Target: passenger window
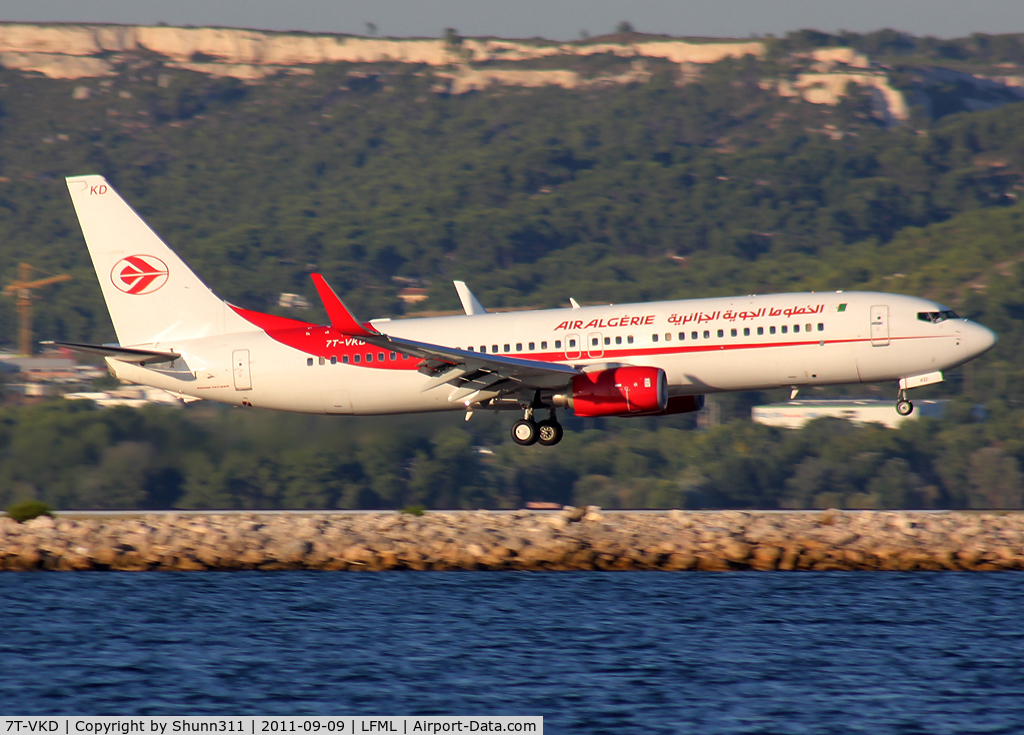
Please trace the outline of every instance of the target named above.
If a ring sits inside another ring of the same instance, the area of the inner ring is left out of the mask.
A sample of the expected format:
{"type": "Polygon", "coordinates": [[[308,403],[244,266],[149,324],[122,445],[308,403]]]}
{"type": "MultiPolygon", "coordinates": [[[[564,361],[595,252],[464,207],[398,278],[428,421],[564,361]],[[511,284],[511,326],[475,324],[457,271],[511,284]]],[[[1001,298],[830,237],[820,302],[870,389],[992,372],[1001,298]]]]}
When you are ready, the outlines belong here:
{"type": "Polygon", "coordinates": [[[337,363],[337,357],[335,356],[331,356],[330,358],[330,362],[332,365],[336,365],[337,363]]]}
{"type": "Polygon", "coordinates": [[[474,347],[472,346],[468,346],[467,349],[468,351],[472,352],[474,351],[474,347]]]}
{"type": "Polygon", "coordinates": [[[391,352],[390,355],[389,359],[393,361],[397,359],[397,356],[396,352],[391,352]]]}
{"type": "Polygon", "coordinates": [[[810,324],[806,324],[805,327],[805,331],[807,332],[811,332],[812,330],[812,325],[810,324]]]}
{"type": "Polygon", "coordinates": [[[703,338],[705,339],[709,339],[710,337],[710,331],[708,330],[704,330],[703,333],[703,338]]]}
{"type": "MultiPolygon", "coordinates": [[[[561,349],[561,340],[556,340],[554,344],[554,347],[557,351],[557,349],[561,349]]],[[[546,342],[542,342],[542,349],[546,349],[546,342]]]]}
{"type": "Polygon", "coordinates": [[[793,326],[794,333],[799,333],[800,331],[800,324],[799,326],[798,324],[793,326]]]}
{"type": "Polygon", "coordinates": [[[610,345],[611,341],[612,340],[608,337],[605,337],[604,340],[604,344],[606,345],[610,345]]]}
{"type": "Polygon", "coordinates": [[[312,366],[313,364],[313,359],[314,358],[310,357],[308,358],[307,359],[307,366],[312,366]]]}
{"type": "Polygon", "coordinates": [[[693,331],[692,333],[691,331],[691,339],[693,340],[697,340],[699,336],[697,331],[693,331]]]}
{"type": "Polygon", "coordinates": [[[511,351],[510,349],[510,345],[508,344],[504,344],[504,351],[505,353],[509,353],[511,351]]]}
{"type": "Polygon", "coordinates": [[[355,354],[353,360],[354,358],[354,363],[359,364],[361,361],[361,355],[359,354],[355,354]]]}
{"type": "Polygon", "coordinates": [[[671,341],[671,337],[672,337],[671,333],[666,333],[665,336],[665,341],[671,341]]]}
{"type": "MultiPolygon", "coordinates": [[[[576,346],[576,340],[571,338],[568,342],[568,346],[571,348],[575,348],[576,346]]],[[[556,348],[557,346],[557,341],[556,343],[556,348]]]]}
{"type": "Polygon", "coordinates": [[[498,351],[498,345],[494,344],[496,345],[492,345],[491,350],[492,354],[496,354],[498,351]]]}
{"type": "Polygon", "coordinates": [[[366,353],[366,362],[369,363],[373,361],[373,358],[372,353],[366,353]]]}
{"type": "Polygon", "coordinates": [[[750,336],[750,328],[744,328],[743,334],[745,337],[750,336]]]}
{"type": "Polygon", "coordinates": [[[627,342],[628,344],[632,344],[634,343],[634,339],[632,335],[628,335],[627,338],[627,342]]]}
{"type": "Polygon", "coordinates": [[[678,335],[678,339],[681,341],[685,340],[685,332],[679,332],[678,335]]]}
{"type": "Polygon", "coordinates": [[[592,338],[592,346],[598,346],[599,342],[599,339],[595,337],[596,338],[592,338]]]}
{"type": "Polygon", "coordinates": [[[535,344],[534,342],[530,342],[529,344],[528,342],[528,350],[531,351],[535,350],[535,344]]]}
{"type": "Polygon", "coordinates": [[[757,330],[757,335],[762,336],[764,333],[764,328],[762,327],[758,327],[757,330]]]}
{"type": "Polygon", "coordinates": [[[658,342],[659,338],[660,337],[656,334],[653,334],[652,337],[652,342],[658,342]]]}
{"type": "Polygon", "coordinates": [[[733,328],[730,331],[731,338],[732,337],[736,337],[737,335],[737,329],[733,328]]]}
{"type": "Polygon", "coordinates": [[[774,326],[770,326],[769,329],[769,334],[774,335],[776,332],[776,327],[774,326]]]}
{"type": "Polygon", "coordinates": [[[318,358],[319,365],[324,365],[326,361],[325,358],[321,356],[321,357],[318,358]]]}
{"type": "Polygon", "coordinates": [[[486,347],[485,345],[481,345],[479,351],[482,353],[486,353],[487,351],[486,347]]]}
{"type": "Polygon", "coordinates": [[[818,323],[817,326],[817,331],[819,331],[819,332],[824,330],[824,327],[823,323],[818,323]]]}
{"type": "Polygon", "coordinates": [[[379,362],[383,362],[385,359],[385,353],[382,352],[377,354],[377,358],[379,362]]]}
{"type": "Polygon", "coordinates": [[[344,355],[342,358],[343,365],[344,364],[349,364],[349,362],[350,360],[348,355],[344,355]]]}
{"type": "Polygon", "coordinates": [[[786,325],[782,325],[784,326],[781,326],[781,332],[782,334],[786,334],[788,332],[788,328],[786,325]]]}
{"type": "Polygon", "coordinates": [[[615,344],[617,345],[621,345],[622,343],[622,337],[620,336],[616,336],[615,340],[615,344]]]}
{"type": "Polygon", "coordinates": [[[720,329],[718,330],[717,331],[717,337],[720,338],[724,337],[724,330],[720,329]]]}
{"type": "MultiPolygon", "coordinates": [[[[542,340],[541,345],[541,349],[546,351],[547,347],[547,342],[542,340]]],[[[556,342],[556,348],[560,347],[560,342],[556,342]]]]}
{"type": "Polygon", "coordinates": [[[516,350],[517,352],[521,352],[522,350],[522,343],[517,343],[516,346],[516,350]]]}

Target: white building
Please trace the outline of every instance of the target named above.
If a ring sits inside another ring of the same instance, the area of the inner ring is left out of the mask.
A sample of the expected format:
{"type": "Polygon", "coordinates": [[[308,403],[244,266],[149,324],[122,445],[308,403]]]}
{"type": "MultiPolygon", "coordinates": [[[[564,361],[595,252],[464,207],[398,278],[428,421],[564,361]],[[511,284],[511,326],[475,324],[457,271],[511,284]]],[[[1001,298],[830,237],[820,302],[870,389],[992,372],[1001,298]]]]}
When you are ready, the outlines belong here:
{"type": "Polygon", "coordinates": [[[901,416],[895,411],[895,401],[874,399],[823,399],[819,400],[797,400],[752,407],[752,420],[757,423],[785,428],[798,429],[813,420],[822,417],[834,417],[848,420],[856,424],[879,423],[889,428],[896,428],[904,421],[915,420],[921,416],[940,418],[944,415],[948,400],[914,400],[914,412],[908,416],[901,416]]]}

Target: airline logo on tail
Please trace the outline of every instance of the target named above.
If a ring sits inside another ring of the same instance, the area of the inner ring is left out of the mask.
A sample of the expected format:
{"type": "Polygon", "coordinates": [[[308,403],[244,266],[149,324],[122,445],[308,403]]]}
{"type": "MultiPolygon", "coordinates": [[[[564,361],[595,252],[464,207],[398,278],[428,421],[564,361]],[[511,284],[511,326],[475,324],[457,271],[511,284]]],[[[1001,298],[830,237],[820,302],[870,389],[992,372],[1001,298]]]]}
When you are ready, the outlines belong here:
{"type": "Polygon", "coordinates": [[[116,263],[111,272],[111,280],[114,286],[125,293],[133,295],[142,295],[152,293],[159,289],[168,281],[169,271],[165,263],[155,256],[138,254],[126,257],[116,263]]]}

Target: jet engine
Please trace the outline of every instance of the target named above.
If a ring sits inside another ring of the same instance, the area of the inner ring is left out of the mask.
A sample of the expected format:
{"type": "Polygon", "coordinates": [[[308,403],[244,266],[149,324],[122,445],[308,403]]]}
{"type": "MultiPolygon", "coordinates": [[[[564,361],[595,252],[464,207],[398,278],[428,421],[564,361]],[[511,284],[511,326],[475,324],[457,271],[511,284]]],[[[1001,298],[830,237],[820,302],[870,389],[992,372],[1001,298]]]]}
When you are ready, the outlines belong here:
{"type": "Polygon", "coordinates": [[[702,410],[705,403],[705,397],[702,395],[688,395],[684,396],[673,396],[668,398],[666,409],[648,414],[641,414],[646,415],[658,416],[686,413],[702,410]]]}
{"type": "Polygon", "coordinates": [[[571,408],[578,417],[620,416],[663,412],[669,405],[666,373],[660,368],[641,366],[630,366],[585,373],[572,378],[571,393],[554,395],[552,400],[555,405],[571,408]]]}

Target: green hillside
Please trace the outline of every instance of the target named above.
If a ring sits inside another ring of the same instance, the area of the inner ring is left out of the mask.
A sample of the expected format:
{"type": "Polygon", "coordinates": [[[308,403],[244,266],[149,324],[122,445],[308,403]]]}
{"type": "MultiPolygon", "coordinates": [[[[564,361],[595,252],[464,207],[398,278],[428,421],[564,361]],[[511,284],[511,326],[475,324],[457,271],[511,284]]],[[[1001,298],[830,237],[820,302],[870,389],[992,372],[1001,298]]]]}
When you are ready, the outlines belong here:
{"type": "MultiPolygon", "coordinates": [[[[70,173],[96,172],[105,174],[219,293],[242,305],[267,309],[283,290],[313,295],[306,274],[318,268],[369,317],[402,313],[396,295],[406,278],[432,286],[425,309],[457,308],[451,278],[465,278],[489,306],[556,305],[567,300],[612,301],[834,285],[851,288],[881,276],[861,255],[889,242],[904,228],[945,221],[962,212],[1012,205],[1024,170],[1023,105],[945,118],[927,130],[881,128],[866,112],[869,99],[855,95],[835,108],[793,102],[757,85],[772,63],[748,60],[712,65],[698,83],[677,87],[666,71],[644,84],[572,91],[550,88],[446,96],[431,92],[432,78],[410,68],[355,69],[350,65],[319,66],[315,77],[283,77],[255,86],[179,72],[165,89],[141,72],[94,85],[90,99],[71,100],[74,84],[0,71],[0,214],[0,280],[8,280],[18,260],[77,274],[77,281],[52,290],[39,311],[39,333],[51,338],[110,339],[62,177],[70,173]],[[817,270],[827,252],[831,274],[817,270]]],[[[0,305],[0,338],[12,339],[10,303],[0,305]]]]}
{"type": "MultiPolygon", "coordinates": [[[[657,69],[648,82],[572,90],[502,88],[462,95],[439,94],[430,70],[394,64],[321,66],[310,76],[278,76],[254,85],[141,63],[108,80],[55,81],[0,69],[0,282],[11,281],[20,260],[76,279],[48,288],[36,311],[37,338],[107,341],[114,339],[62,177],[80,173],[103,173],[219,294],[245,307],[273,311],[280,292],[300,292],[317,303],[307,274],[317,269],[365,318],[406,314],[397,292],[411,283],[429,289],[422,310],[458,309],[452,279],[466,280],[487,307],[558,306],[568,301],[605,302],[788,290],[877,289],[933,297],[993,328],[1001,336],[996,350],[919,396],[958,395],[954,416],[893,432],[826,423],[798,432],[781,432],[743,422],[751,402],[777,396],[720,397],[725,426],[693,432],[693,418],[576,424],[557,453],[506,447],[503,418],[334,420],[260,413],[246,419],[205,407],[184,412],[102,412],[57,404],[6,410],[0,416],[0,502],[33,495],[67,506],[391,507],[414,502],[443,506],[514,505],[533,498],[607,505],[990,507],[1023,504],[1024,312],[1024,102],[984,111],[914,116],[910,124],[886,127],[873,116],[871,96],[855,90],[834,108],[781,97],[760,82],[786,71],[783,52],[835,41],[792,36],[765,60],[720,61],[683,86],[671,69],[657,69]],[[973,423],[970,404],[987,404],[990,422],[973,423]]],[[[904,43],[883,35],[844,40],[897,64],[1015,62],[1018,45],[904,43]]],[[[12,301],[1,299],[0,346],[12,347],[16,332],[12,301]]],[[[613,72],[628,62],[611,57],[592,61],[613,72]]],[[[323,320],[318,308],[292,316],[323,320]]]]}

